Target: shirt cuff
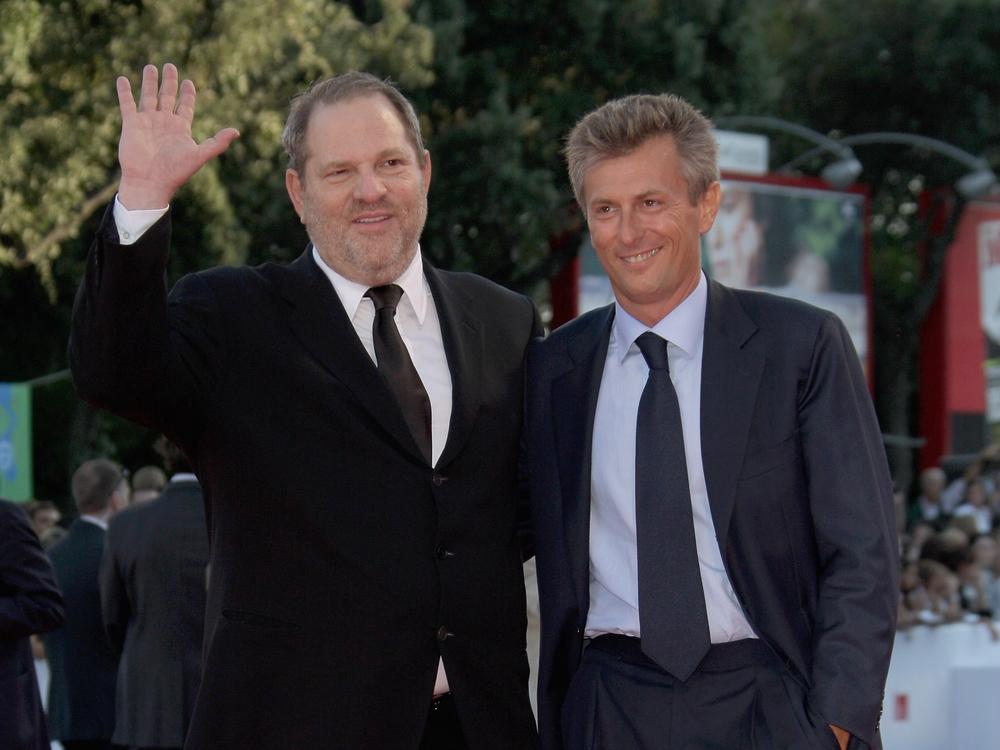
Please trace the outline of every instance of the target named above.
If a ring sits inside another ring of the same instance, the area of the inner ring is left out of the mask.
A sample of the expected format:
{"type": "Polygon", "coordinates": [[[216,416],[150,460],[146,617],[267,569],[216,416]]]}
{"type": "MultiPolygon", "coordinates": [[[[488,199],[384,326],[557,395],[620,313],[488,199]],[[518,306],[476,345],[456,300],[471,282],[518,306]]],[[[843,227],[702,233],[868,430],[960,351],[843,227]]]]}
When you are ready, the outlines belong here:
{"type": "Polygon", "coordinates": [[[134,243],[154,224],[167,212],[169,207],[154,209],[130,210],[123,206],[116,195],[113,208],[113,217],[115,221],[121,245],[130,245],[134,243]]]}

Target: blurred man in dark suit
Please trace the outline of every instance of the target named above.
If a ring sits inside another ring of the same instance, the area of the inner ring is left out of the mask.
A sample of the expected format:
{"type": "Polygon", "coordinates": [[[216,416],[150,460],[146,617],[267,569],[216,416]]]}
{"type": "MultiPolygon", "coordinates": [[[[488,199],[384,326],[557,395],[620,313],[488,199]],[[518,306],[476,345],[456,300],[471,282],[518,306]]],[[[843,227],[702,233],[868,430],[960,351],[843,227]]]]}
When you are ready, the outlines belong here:
{"type": "Polygon", "coordinates": [[[64,625],[44,638],[51,671],[49,691],[49,727],[52,738],[60,741],[66,750],[102,750],[109,747],[114,725],[114,703],[117,657],[109,647],[103,627],[98,582],[98,572],[104,548],[108,521],[113,514],[128,504],[129,492],[127,481],[118,467],[106,458],[84,462],[72,476],[72,492],[80,517],[71,525],[67,537],[51,548],[49,554],[66,601],[66,620],[64,625]]]}
{"type": "Polygon", "coordinates": [[[201,654],[206,598],[206,568],[209,552],[201,489],[182,452],[170,445],[172,478],[157,498],[124,510],[111,521],[100,577],[104,625],[113,647],[121,656],[116,692],[114,743],[135,748],[182,748],[201,678],[201,654]]]}
{"type": "Polygon", "coordinates": [[[49,744],[29,640],[29,635],[47,631],[59,626],[64,618],[63,600],[56,583],[52,569],[24,512],[14,504],[0,499],[0,747],[4,750],[48,750],[49,744]]]}

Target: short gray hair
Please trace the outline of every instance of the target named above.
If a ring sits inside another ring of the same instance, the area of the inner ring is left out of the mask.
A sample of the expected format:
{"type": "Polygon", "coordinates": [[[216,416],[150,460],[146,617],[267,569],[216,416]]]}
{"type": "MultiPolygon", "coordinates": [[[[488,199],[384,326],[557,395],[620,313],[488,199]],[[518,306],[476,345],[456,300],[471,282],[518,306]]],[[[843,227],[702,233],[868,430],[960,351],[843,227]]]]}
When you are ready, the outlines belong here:
{"type": "Polygon", "coordinates": [[[671,136],[678,151],[691,203],[695,204],[719,177],[716,142],[709,119],[685,100],[673,94],[632,95],[610,101],[584,116],[569,133],[564,151],[570,179],[577,202],[586,211],[583,184],[586,172],[600,160],[628,155],[650,139],[661,136],[671,136]]]}
{"type": "Polygon", "coordinates": [[[288,157],[288,167],[303,176],[303,168],[309,156],[306,144],[309,120],[317,105],[327,105],[363,97],[381,95],[385,97],[396,111],[404,128],[407,138],[415,150],[418,165],[423,166],[424,143],[421,136],[419,120],[411,104],[391,81],[380,79],[366,72],[351,71],[316,83],[293,98],[282,136],[282,144],[288,157]]]}

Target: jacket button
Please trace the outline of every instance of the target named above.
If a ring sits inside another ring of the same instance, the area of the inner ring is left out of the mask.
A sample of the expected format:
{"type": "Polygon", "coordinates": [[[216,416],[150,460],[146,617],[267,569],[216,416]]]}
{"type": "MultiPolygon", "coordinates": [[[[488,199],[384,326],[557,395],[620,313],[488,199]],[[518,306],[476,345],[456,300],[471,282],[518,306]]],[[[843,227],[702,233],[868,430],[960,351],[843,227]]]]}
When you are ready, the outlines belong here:
{"type": "Polygon", "coordinates": [[[433,472],[431,480],[433,485],[439,487],[443,485],[447,480],[447,477],[444,476],[437,472],[433,472]]]}
{"type": "Polygon", "coordinates": [[[438,559],[443,560],[452,557],[454,557],[454,553],[450,552],[443,543],[437,546],[435,550],[435,554],[438,559]]]}
{"type": "Polygon", "coordinates": [[[437,640],[443,642],[448,638],[453,636],[454,634],[448,631],[447,627],[442,625],[438,629],[436,634],[437,640]]]}

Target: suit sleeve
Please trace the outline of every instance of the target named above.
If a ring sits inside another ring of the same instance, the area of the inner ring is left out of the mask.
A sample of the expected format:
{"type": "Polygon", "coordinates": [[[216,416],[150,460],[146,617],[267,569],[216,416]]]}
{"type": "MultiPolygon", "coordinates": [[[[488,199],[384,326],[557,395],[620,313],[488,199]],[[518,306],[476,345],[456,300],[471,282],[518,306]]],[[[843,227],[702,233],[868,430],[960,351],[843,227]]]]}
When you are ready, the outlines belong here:
{"type": "Polygon", "coordinates": [[[121,246],[111,208],[107,210],[88,255],[84,278],[74,304],[69,349],[70,366],[78,394],[87,401],[139,423],[158,429],[182,444],[196,429],[200,408],[217,384],[221,365],[225,361],[222,313],[206,281],[197,275],[185,277],[173,288],[168,302],[165,280],[170,240],[170,213],[155,223],[134,245],[121,246]]]}
{"type": "Polygon", "coordinates": [[[518,467],[518,499],[517,532],[523,562],[529,560],[534,556],[534,538],[531,514],[526,453],[527,447],[527,361],[528,351],[533,342],[544,335],[544,329],[536,305],[529,301],[532,313],[532,326],[531,333],[525,348],[523,364],[525,380],[524,397],[518,467]]]}
{"type": "Polygon", "coordinates": [[[126,584],[125,574],[121,569],[119,563],[119,551],[122,540],[119,526],[112,521],[110,525],[99,572],[99,584],[103,624],[109,643],[116,654],[122,654],[128,624],[131,617],[131,611],[126,584]]]}
{"type": "Polygon", "coordinates": [[[22,509],[0,501],[0,588],[0,637],[10,639],[49,631],[61,625],[64,619],[64,603],[52,567],[22,509]]]}
{"type": "Polygon", "coordinates": [[[844,728],[869,745],[876,734],[895,629],[899,562],[893,520],[891,482],[879,428],[857,355],[843,324],[832,315],[824,320],[816,341],[806,382],[800,394],[799,418],[809,498],[820,562],[810,705],[827,721],[844,728]]]}

